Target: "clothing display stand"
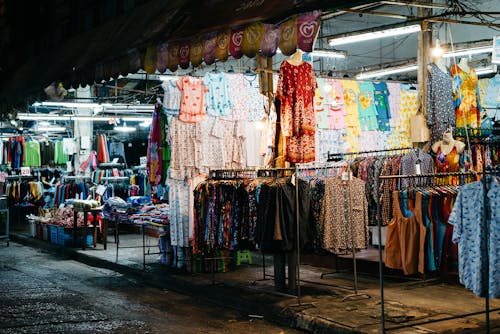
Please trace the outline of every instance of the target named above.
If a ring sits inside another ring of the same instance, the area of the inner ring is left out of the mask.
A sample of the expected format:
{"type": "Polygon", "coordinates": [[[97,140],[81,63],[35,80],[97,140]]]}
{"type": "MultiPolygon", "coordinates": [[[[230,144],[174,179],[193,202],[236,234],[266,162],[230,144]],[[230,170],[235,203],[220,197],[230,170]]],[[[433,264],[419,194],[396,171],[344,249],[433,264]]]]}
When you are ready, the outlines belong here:
{"type": "MultiPolygon", "coordinates": [[[[377,198],[379,198],[379,179],[423,179],[453,176],[470,176],[483,175],[482,179],[483,189],[483,214],[482,219],[485,219],[486,249],[486,259],[488,264],[489,262],[488,238],[489,232],[487,202],[487,187],[486,176],[500,171],[498,167],[494,169],[489,169],[482,172],[451,172],[445,173],[423,174],[400,175],[380,176],[380,178],[376,180],[376,190],[377,198]]],[[[386,328],[384,289],[384,278],[383,269],[384,269],[383,256],[381,241],[378,246],[379,260],[379,275],[381,315],[381,333],[385,333],[389,330],[393,330],[402,329],[411,326],[415,326],[422,325],[429,322],[415,323],[408,325],[404,325],[386,328]]],[[[487,289],[485,299],[485,307],[486,333],[490,333],[490,320],[489,315],[490,311],[489,298],[489,284],[487,283],[487,289]]],[[[382,235],[381,226],[381,212],[380,201],[377,201],[377,223],[379,240],[381,240],[382,235]]],[[[473,313],[463,314],[440,319],[437,321],[444,321],[462,318],[465,316],[482,314],[484,312],[475,312],[473,313]]],[[[489,279],[489,264],[486,272],[486,283],[489,279]]]]}

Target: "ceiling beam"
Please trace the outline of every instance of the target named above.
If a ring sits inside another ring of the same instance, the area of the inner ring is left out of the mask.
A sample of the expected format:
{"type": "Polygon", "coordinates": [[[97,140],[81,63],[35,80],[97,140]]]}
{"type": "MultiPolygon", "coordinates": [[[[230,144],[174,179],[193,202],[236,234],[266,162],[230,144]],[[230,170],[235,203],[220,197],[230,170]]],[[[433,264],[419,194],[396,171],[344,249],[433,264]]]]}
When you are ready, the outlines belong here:
{"type": "Polygon", "coordinates": [[[390,0],[386,0],[384,1],[380,1],[381,4],[389,5],[410,6],[424,8],[428,8],[447,9],[452,9],[448,5],[436,3],[429,3],[421,1],[412,1],[390,0]]]}
{"type": "Polygon", "coordinates": [[[404,19],[405,20],[415,18],[414,16],[410,16],[399,14],[375,11],[369,11],[354,9],[345,9],[344,12],[348,13],[363,14],[387,17],[400,19],[404,19]]]}

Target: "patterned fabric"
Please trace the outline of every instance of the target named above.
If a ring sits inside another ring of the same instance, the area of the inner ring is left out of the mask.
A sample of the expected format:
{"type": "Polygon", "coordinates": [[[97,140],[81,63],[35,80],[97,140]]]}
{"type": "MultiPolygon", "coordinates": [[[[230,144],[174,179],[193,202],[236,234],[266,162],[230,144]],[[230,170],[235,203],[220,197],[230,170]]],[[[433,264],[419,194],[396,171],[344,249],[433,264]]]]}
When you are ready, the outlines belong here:
{"type": "Polygon", "coordinates": [[[151,125],[148,143],[147,158],[147,170],[148,180],[151,185],[156,185],[160,184],[162,176],[163,163],[162,156],[162,134],[164,131],[161,126],[161,110],[157,105],[153,114],[152,124],[151,125]]]}
{"type": "Polygon", "coordinates": [[[387,83],[387,86],[389,90],[389,96],[388,101],[389,99],[390,115],[391,115],[390,120],[390,124],[391,128],[392,128],[396,127],[399,121],[399,113],[401,98],[401,91],[400,84],[396,83],[387,83]]]}
{"type": "MultiPolygon", "coordinates": [[[[493,78],[490,79],[487,87],[485,96],[484,101],[485,106],[489,108],[498,108],[500,107],[500,74],[496,74],[493,78]]],[[[497,120],[500,120],[500,112],[496,109],[494,115],[491,115],[490,109],[488,109],[487,112],[489,117],[494,118],[497,120]]]]}
{"type": "Polygon", "coordinates": [[[177,118],[172,118],[169,130],[169,136],[172,150],[171,155],[170,168],[169,172],[171,178],[181,180],[193,177],[198,174],[196,162],[199,160],[196,158],[200,156],[199,147],[196,143],[197,125],[193,123],[186,123],[181,121],[177,118]]]}
{"type": "Polygon", "coordinates": [[[205,98],[207,113],[212,116],[226,116],[231,114],[232,110],[232,106],[230,96],[230,91],[231,89],[227,75],[225,73],[221,73],[207,72],[203,78],[203,82],[207,89],[205,94],[205,98]]]}
{"type": "Polygon", "coordinates": [[[442,71],[440,67],[434,64],[430,64],[431,68],[428,72],[427,85],[427,95],[426,99],[427,105],[427,123],[431,131],[431,143],[441,140],[444,132],[451,126],[455,126],[455,114],[453,106],[452,91],[452,79],[450,75],[442,71]]]}
{"type": "Polygon", "coordinates": [[[403,137],[410,138],[410,121],[411,117],[417,114],[419,105],[418,100],[418,90],[408,90],[402,89],[400,95],[401,99],[400,104],[399,117],[399,121],[395,131],[401,133],[403,137]]]}
{"type": "Polygon", "coordinates": [[[349,144],[349,149],[351,152],[355,152],[359,151],[359,144],[357,140],[361,133],[360,122],[358,111],[358,105],[357,101],[359,92],[359,86],[357,81],[351,80],[342,80],[342,86],[344,94],[344,98],[345,106],[347,114],[346,118],[347,134],[347,141],[349,144]]]}
{"type": "Polygon", "coordinates": [[[232,108],[232,113],[228,118],[235,120],[241,120],[246,119],[249,114],[250,110],[250,102],[251,96],[250,92],[251,88],[247,80],[244,79],[243,74],[240,73],[236,74],[226,74],[229,81],[230,91],[230,96],[232,108]]]}
{"type": "Polygon", "coordinates": [[[313,105],[314,91],[317,86],[316,80],[311,64],[304,62],[296,66],[284,61],[281,65],[280,70],[280,74],[277,92],[277,96],[281,103],[280,118],[282,132],[285,138],[285,149],[284,160],[291,162],[310,162],[315,160],[315,141],[316,119],[313,105]]]}
{"type": "Polygon", "coordinates": [[[359,82],[358,106],[359,118],[361,128],[365,131],[378,130],[377,113],[374,102],[374,87],[372,83],[368,82],[359,82]]]}
{"type": "Polygon", "coordinates": [[[259,80],[257,74],[249,73],[244,73],[243,77],[247,82],[250,86],[251,90],[248,90],[248,95],[246,96],[249,107],[247,118],[248,121],[258,121],[263,119],[265,114],[264,109],[268,102],[266,97],[262,94],[260,92],[259,80]]]}
{"type": "Polygon", "coordinates": [[[494,181],[487,184],[488,210],[490,214],[487,220],[483,220],[484,191],[482,182],[476,182],[465,185],[461,189],[454,205],[448,222],[454,225],[453,234],[453,242],[458,243],[459,251],[459,272],[460,282],[478,296],[486,297],[486,290],[489,289],[489,298],[495,298],[500,297],[500,269],[498,265],[500,258],[500,204],[500,185],[494,181]],[[489,263],[486,264],[485,251],[487,245],[489,252],[489,263]],[[489,270],[489,284],[485,280],[485,270],[489,270]],[[489,244],[486,245],[486,221],[488,225],[488,236],[489,244]]]}
{"type": "Polygon", "coordinates": [[[317,136],[317,145],[318,149],[316,152],[316,161],[325,162],[328,160],[328,153],[341,153],[346,152],[347,148],[346,144],[343,138],[345,131],[343,130],[330,130],[318,129],[316,136],[317,136]]]}
{"type": "Polygon", "coordinates": [[[201,122],[204,118],[206,113],[205,98],[205,94],[207,90],[201,79],[186,76],[177,81],[177,85],[182,94],[181,97],[181,104],[179,116],[179,120],[189,123],[201,122]]]}
{"type": "Polygon", "coordinates": [[[391,116],[390,111],[389,97],[390,93],[386,83],[383,82],[379,83],[374,83],[374,101],[377,112],[378,127],[380,131],[390,131],[390,120],[391,116]]]}
{"type": "Polygon", "coordinates": [[[325,186],[320,218],[320,229],[324,232],[322,248],[333,253],[342,253],[352,249],[354,242],[354,248],[359,249],[367,248],[368,236],[368,222],[367,203],[365,195],[365,183],[357,178],[353,178],[345,187],[343,181],[339,178],[329,178],[325,179],[325,186]],[[348,209],[348,222],[346,222],[345,214],[346,206],[348,209]]]}
{"type": "Polygon", "coordinates": [[[169,192],[170,214],[170,237],[172,246],[189,247],[189,187],[184,181],[172,180],[171,179],[167,181],[170,188],[169,192]]]}
{"type": "Polygon", "coordinates": [[[176,82],[173,80],[168,80],[162,84],[162,89],[163,87],[164,93],[163,106],[165,111],[168,115],[177,116],[179,115],[180,108],[181,102],[181,93],[178,88],[176,82]]]}
{"type": "MultiPolygon", "coordinates": [[[[417,174],[417,165],[419,165],[421,174],[434,173],[434,162],[432,157],[428,154],[424,152],[420,149],[416,149],[411,151],[407,154],[402,157],[400,165],[400,175],[410,175],[417,174]]],[[[415,178],[417,179],[401,179],[400,185],[400,189],[407,189],[410,185],[415,186],[421,186],[428,185],[432,183],[432,178],[427,178],[421,179],[415,178]]]]}
{"type": "Polygon", "coordinates": [[[481,107],[479,103],[479,98],[478,79],[477,75],[472,67],[470,68],[469,72],[464,71],[459,65],[453,65],[451,68],[451,74],[453,78],[453,102],[455,110],[456,120],[456,126],[460,128],[468,127],[472,128],[476,128],[480,127],[480,115],[481,107]]]}

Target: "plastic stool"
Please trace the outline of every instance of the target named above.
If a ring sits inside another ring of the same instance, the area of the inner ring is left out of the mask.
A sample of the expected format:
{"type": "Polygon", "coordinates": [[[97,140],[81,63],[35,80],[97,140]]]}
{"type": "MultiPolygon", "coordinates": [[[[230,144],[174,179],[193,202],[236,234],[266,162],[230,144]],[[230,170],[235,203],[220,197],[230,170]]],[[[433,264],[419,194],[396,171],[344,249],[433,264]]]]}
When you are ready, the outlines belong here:
{"type": "Polygon", "coordinates": [[[242,261],[246,261],[248,264],[252,264],[252,259],[251,254],[249,250],[240,250],[242,251],[237,251],[237,259],[236,264],[237,266],[241,265],[241,263],[242,261]]]}

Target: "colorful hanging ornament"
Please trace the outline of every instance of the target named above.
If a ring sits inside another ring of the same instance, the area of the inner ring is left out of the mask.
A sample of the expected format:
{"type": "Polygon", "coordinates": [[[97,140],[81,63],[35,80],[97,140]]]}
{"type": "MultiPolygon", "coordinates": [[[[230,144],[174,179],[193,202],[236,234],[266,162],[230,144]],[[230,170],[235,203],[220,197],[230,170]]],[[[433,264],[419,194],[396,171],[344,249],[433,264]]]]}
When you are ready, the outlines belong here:
{"type": "Polygon", "coordinates": [[[203,56],[204,62],[208,65],[210,65],[215,62],[215,54],[217,39],[217,34],[214,32],[205,35],[205,39],[203,43],[203,56]]]}
{"type": "Polygon", "coordinates": [[[186,69],[189,67],[190,57],[190,45],[188,40],[181,42],[179,46],[179,65],[182,69],[186,69]]]}
{"type": "Polygon", "coordinates": [[[264,36],[261,42],[260,48],[263,55],[267,57],[271,57],[275,55],[277,50],[281,34],[281,26],[277,26],[272,24],[264,24],[265,31],[264,36]]]}
{"type": "Polygon", "coordinates": [[[289,56],[293,54],[296,50],[297,44],[297,21],[296,17],[295,17],[288,20],[281,25],[281,38],[279,43],[279,47],[283,55],[289,56]]]}
{"type": "Polygon", "coordinates": [[[144,70],[149,74],[154,74],[156,70],[157,56],[157,47],[155,46],[151,46],[146,49],[145,53],[144,62],[144,70]]]}
{"type": "Polygon", "coordinates": [[[190,61],[193,67],[199,66],[203,61],[203,42],[200,36],[198,36],[191,40],[190,49],[190,61]]]}
{"type": "Polygon", "coordinates": [[[168,45],[168,69],[173,72],[177,70],[179,62],[179,55],[178,57],[179,51],[179,44],[177,43],[172,43],[168,45]]]}
{"type": "Polygon", "coordinates": [[[243,54],[251,58],[255,57],[258,52],[259,52],[261,41],[264,35],[264,25],[261,23],[253,23],[245,28],[243,35],[242,50],[243,54]]]}
{"type": "Polygon", "coordinates": [[[217,40],[215,54],[216,58],[221,61],[226,61],[228,58],[229,43],[230,37],[230,32],[229,30],[226,30],[218,32],[217,36],[217,40]]]}
{"type": "Polygon", "coordinates": [[[165,72],[167,68],[168,64],[168,48],[167,43],[162,43],[157,46],[157,58],[156,69],[161,73],[165,72]]]}
{"type": "Polygon", "coordinates": [[[243,54],[242,49],[242,45],[244,29],[242,27],[239,27],[231,29],[230,44],[229,51],[232,57],[236,59],[240,59],[241,58],[243,54]]]}
{"type": "Polygon", "coordinates": [[[317,10],[312,12],[299,15],[297,19],[297,47],[305,52],[312,52],[314,43],[318,33],[320,24],[320,19],[321,11],[317,10]]]}

